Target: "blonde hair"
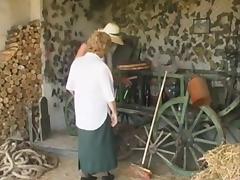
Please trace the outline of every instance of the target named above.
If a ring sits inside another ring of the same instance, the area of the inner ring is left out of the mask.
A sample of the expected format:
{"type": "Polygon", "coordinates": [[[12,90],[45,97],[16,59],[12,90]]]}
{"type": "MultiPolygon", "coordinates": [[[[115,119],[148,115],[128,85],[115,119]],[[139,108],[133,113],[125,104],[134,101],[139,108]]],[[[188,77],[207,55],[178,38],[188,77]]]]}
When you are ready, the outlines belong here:
{"type": "Polygon", "coordinates": [[[107,33],[98,31],[95,31],[90,37],[87,42],[87,51],[90,52],[97,54],[98,56],[102,58],[107,52],[111,45],[111,38],[107,33]]]}

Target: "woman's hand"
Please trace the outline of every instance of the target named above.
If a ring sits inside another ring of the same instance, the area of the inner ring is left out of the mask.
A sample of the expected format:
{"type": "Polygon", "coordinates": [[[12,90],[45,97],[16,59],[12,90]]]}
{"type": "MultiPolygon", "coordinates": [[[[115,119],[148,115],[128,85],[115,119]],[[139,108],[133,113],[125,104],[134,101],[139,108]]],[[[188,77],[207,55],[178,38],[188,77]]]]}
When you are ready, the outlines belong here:
{"type": "Polygon", "coordinates": [[[114,127],[116,126],[118,122],[117,115],[116,113],[112,113],[111,116],[111,126],[114,127]]]}
{"type": "Polygon", "coordinates": [[[132,85],[131,79],[124,77],[125,78],[121,78],[121,83],[126,87],[131,87],[132,85]]]}
{"type": "Polygon", "coordinates": [[[108,106],[111,111],[111,116],[110,114],[111,120],[111,126],[114,127],[117,125],[118,121],[117,117],[116,102],[114,101],[111,102],[110,103],[109,101],[108,106]]]}

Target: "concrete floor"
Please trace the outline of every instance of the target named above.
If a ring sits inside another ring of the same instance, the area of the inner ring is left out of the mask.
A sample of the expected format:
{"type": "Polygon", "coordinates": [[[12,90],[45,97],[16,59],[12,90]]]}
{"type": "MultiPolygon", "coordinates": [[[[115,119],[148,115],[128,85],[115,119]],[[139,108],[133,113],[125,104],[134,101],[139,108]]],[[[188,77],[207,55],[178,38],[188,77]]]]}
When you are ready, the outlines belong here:
{"type": "MultiPolygon", "coordinates": [[[[75,136],[69,136],[66,132],[62,131],[63,132],[54,132],[50,138],[40,143],[36,143],[36,146],[39,148],[59,156],[60,160],[59,166],[55,169],[46,173],[40,180],[75,180],[80,179],[80,174],[77,167],[77,141],[75,136]]],[[[134,153],[128,160],[120,161],[118,167],[114,172],[117,180],[138,180],[132,177],[133,174],[129,171],[129,167],[130,163],[140,164],[142,153],[134,153]]],[[[160,160],[162,159],[155,159],[150,169],[154,174],[153,179],[170,180],[186,180],[190,178],[184,177],[180,177],[174,176],[172,171],[167,167],[165,163],[160,160]]]]}

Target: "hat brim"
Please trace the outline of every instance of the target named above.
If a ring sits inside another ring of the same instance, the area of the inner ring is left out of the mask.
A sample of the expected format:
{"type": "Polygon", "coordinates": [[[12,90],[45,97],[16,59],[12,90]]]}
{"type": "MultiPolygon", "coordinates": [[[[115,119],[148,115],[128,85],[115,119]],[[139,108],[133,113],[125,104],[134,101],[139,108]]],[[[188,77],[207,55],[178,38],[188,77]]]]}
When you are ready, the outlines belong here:
{"type": "Polygon", "coordinates": [[[111,34],[104,31],[104,29],[98,29],[98,31],[107,33],[111,38],[111,40],[112,42],[120,45],[124,45],[124,43],[121,37],[120,36],[111,34]]]}
{"type": "Polygon", "coordinates": [[[124,43],[120,36],[113,35],[109,34],[110,38],[111,36],[111,41],[114,43],[121,45],[124,45],[124,43]]]}

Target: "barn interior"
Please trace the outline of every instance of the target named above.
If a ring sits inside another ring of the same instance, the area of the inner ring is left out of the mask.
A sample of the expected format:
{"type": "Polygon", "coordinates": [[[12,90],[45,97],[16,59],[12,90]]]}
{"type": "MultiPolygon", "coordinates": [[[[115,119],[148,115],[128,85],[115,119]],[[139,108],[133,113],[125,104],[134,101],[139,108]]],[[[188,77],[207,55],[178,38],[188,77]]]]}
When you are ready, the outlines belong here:
{"type": "MultiPolygon", "coordinates": [[[[65,88],[71,65],[75,58],[78,50],[94,31],[101,29],[107,24],[113,22],[119,26],[124,45],[118,46],[112,57],[114,69],[112,73],[114,77],[130,77],[132,86],[115,85],[115,89],[119,123],[114,131],[117,137],[119,166],[115,173],[117,179],[130,179],[131,172],[127,171],[130,162],[140,164],[147,141],[154,115],[156,110],[155,121],[146,158],[145,167],[152,170],[154,179],[190,179],[199,172],[207,167],[205,162],[200,161],[209,151],[224,148],[236,153],[234,162],[240,158],[240,111],[240,0],[234,0],[125,0],[119,1],[99,0],[0,0],[0,7],[0,145],[0,178],[21,178],[25,176],[34,177],[38,175],[26,170],[25,174],[13,167],[10,162],[14,162],[14,158],[9,159],[7,153],[14,156],[10,148],[15,142],[18,152],[26,146],[37,149],[58,157],[60,161],[57,168],[56,159],[52,160],[54,165],[49,166],[53,170],[46,173],[40,179],[58,180],[60,176],[64,179],[79,179],[79,173],[77,169],[77,128],[75,124],[74,98],[65,88]],[[157,104],[165,72],[167,76],[159,106],[157,104]]],[[[232,179],[240,177],[239,168],[237,172],[236,163],[229,172],[232,179]]],[[[220,176],[218,171],[211,174],[213,179],[220,176]]],[[[223,160],[234,157],[230,155],[221,155],[223,160]]],[[[230,175],[224,178],[229,179],[230,175]]]]}

